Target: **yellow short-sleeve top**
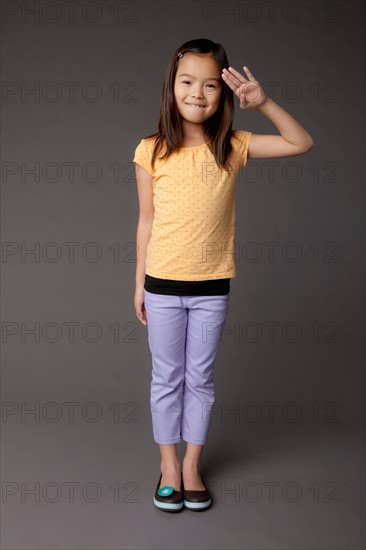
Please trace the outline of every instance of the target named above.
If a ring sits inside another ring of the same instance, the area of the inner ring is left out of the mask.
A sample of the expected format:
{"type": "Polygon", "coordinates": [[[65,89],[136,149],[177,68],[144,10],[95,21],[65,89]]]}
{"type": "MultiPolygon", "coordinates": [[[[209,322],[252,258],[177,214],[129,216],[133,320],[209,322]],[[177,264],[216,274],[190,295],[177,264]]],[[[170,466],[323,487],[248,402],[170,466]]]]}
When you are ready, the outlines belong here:
{"type": "Polygon", "coordinates": [[[154,138],[142,139],[136,148],[133,162],[141,166],[153,176],[153,193],[154,215],[150,239],[147,248],[145,273],[151,276],[176,280],[198,281],[212,279],[231,278],[236,276],[235,245],[235,191],[238,172],[246,165],[249,142],[252,133],[241,130],[234,130],[232,138],[233,152],[229,159],[232,169],[228,171],[219,168],[213,155],[206,144],[190,147],[183,147],[164,160],[157,159],[153,170],[151,164],[152,153],[155,142],[154,138]]]}

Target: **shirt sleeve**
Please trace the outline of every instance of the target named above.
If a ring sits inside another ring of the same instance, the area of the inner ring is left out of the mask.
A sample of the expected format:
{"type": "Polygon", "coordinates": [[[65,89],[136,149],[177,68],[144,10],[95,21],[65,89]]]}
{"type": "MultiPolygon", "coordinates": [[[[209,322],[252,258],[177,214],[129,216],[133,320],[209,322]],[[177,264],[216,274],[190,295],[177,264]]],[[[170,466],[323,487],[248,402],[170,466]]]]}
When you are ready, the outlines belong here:
{"type": "Polygon", "coordinates": [[[152,175],[154,175],[154,171],[151,164],[151,159],[152,151],[151,146],[148,145],[147,140],[142,139],[136,148],[133,160],[135,163],[143,167],[146,171],[152,175]]]}
{"type": "Polygon", "coordinates": [[[243,168],[246,166],[248,157],[248,151],[250,139],[252,135],[252,132],[244,131],[242,131],[242,142],[240,154],[240,167],[243,168]]]}

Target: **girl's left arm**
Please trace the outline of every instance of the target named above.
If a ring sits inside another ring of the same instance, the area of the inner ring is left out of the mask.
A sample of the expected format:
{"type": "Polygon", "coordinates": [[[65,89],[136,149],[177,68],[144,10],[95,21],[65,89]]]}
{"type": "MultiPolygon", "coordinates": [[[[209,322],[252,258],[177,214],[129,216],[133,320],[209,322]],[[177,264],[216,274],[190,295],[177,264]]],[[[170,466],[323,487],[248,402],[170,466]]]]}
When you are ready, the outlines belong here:
{"type": "Polygon", "coordinates": [[[276,127],[281,135],[252,134],[249,144],[248,153],[248,158],[273,158],[293,156],[305,153],[313,147],[314,142],[310,134],[288,113],[265,94],[259,83],[245,65],[244,67],[245,71],[248,75],[249,79],[247,79],[237,71],[231,67],[223,70],[222,77],[226,83],[230,86],[239,100],[241,109],[255,109],[267,117],[276,127]]]}

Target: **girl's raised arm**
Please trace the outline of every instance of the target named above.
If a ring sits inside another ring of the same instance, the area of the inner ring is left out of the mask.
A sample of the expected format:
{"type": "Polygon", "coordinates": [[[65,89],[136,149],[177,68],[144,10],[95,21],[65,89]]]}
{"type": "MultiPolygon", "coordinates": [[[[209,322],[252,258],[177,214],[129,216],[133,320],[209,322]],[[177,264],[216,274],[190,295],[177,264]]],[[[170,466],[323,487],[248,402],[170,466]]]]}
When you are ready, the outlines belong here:
{"type": "Polygon", "coordinates": [[[313,147],[314,142],[310,134],[288,113],[273,101],[271,98],[267,97],[259,83],[246,66],[243,67],[249,78],[247,79],[240,73],[233,68],[223,69],[222,78],[230,87],[238,98],[240,102],[240,109],[255,109],[266,116],[276,127],[281,135],[252,134],[249,144],[248,154],[248,158],[273,158],[293,156],[305,153],[313,147]]]}

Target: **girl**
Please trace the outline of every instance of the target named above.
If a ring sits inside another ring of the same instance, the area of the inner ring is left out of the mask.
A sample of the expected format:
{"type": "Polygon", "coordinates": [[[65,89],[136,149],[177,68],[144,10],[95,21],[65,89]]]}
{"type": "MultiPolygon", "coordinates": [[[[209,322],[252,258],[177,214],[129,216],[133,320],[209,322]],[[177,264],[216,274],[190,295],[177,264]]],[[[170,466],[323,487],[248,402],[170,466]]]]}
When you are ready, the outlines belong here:
{"type": "Polygon", "coordinates": [[[305,153],[313,147],[312,137],[297,121],[265,94],[261,86],[247,66],[243,67],[247,76],[230,67],[223,46],[208,39],[186,41],[172,56],[164,76],[158,131],[141,140],[135,151],[136,174],[139,204],[139,216],[136,241],[137,247],[136,285],[134,303],[137,317],[148,329],[149,346],[152,354],[151,409],[154,439],[159,445],[161,456],[160,475],[154,496],[154,504],[163,511],[179,511],[184,506],[192,510],[205,510],[211,505],[211,496],[200,474],[200,460],[206,440],[214,401],[214,364],[229,306],[230,278],[236,276],[234,192],[238,173],[251,158],[288,157],[305,153]],[[241,109],[253,109],[269,118],[278,130],[280,135],[260,135],[242,130],[232,130],[235,93],[241,109]],[[175,446],[183,439],[188,444],[181,469],[175,446]]]}

